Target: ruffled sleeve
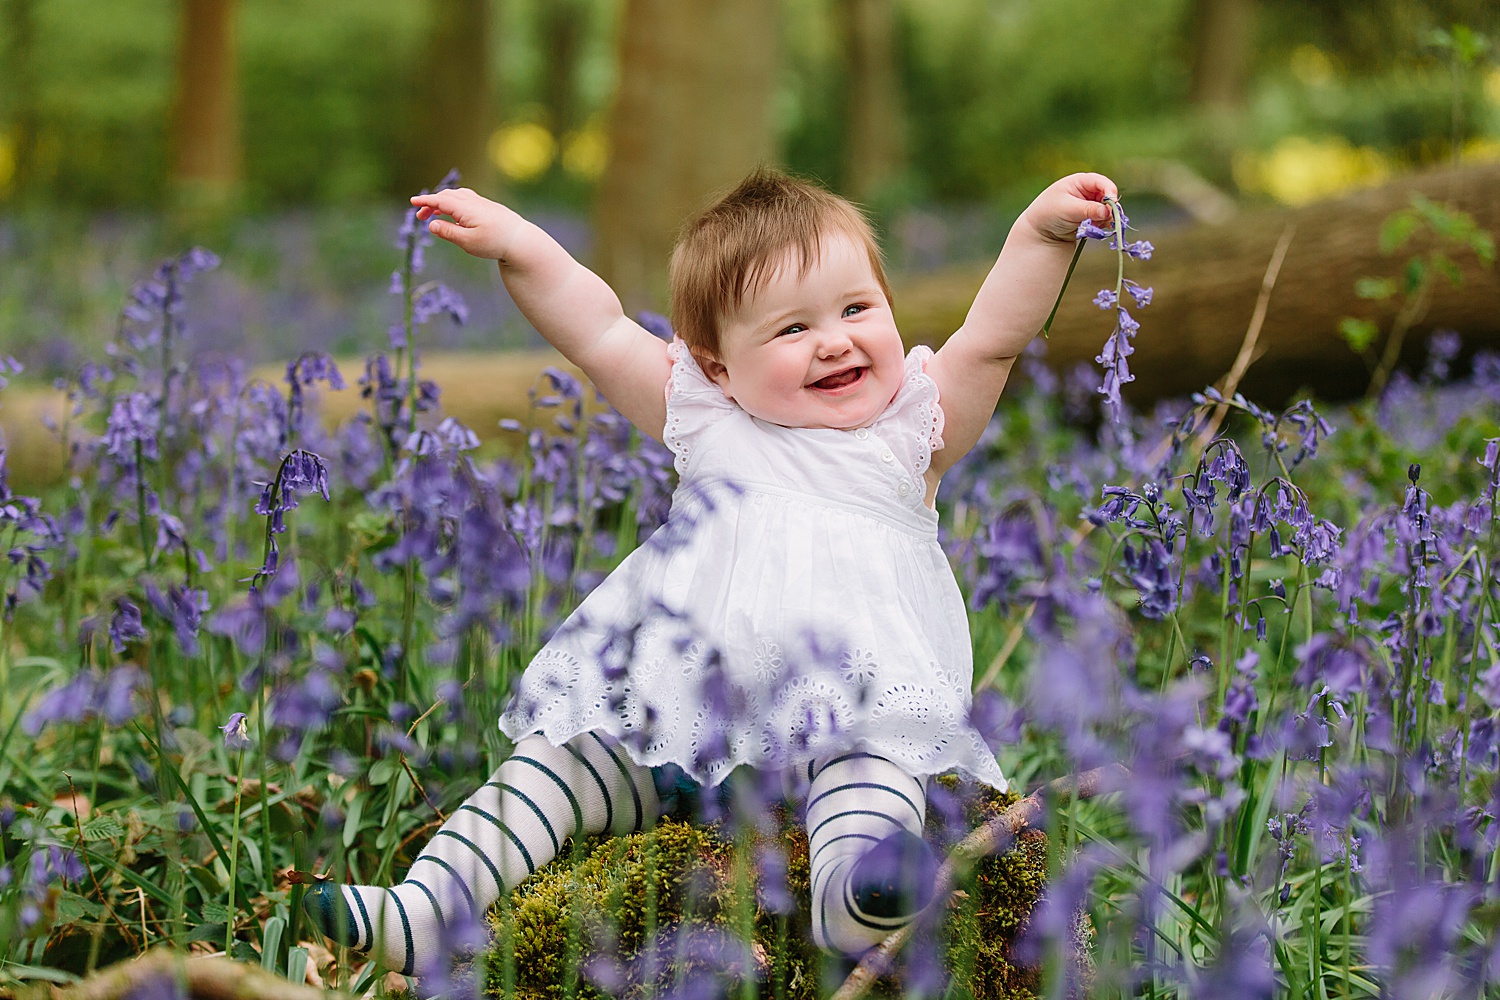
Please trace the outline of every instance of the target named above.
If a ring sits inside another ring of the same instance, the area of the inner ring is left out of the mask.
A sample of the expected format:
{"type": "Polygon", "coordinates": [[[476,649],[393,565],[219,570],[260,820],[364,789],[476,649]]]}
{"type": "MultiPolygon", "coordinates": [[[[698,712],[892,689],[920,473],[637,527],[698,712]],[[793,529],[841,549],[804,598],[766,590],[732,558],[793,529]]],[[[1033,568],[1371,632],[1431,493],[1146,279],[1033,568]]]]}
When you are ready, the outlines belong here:
{"type": "Polygon", "coordinates": [[[934,355],[930,347],[920,345],[913,348],[906,358],[902,382],[891,402],[871,427],[911,472],[919,477],[930,468],[932,453],[943,448],[944,415],[940,404],[938,387],[926,370],[926,363],[934,355]]]}
{"type": "Polygon", "coordinates": [[[723,394],[721,387],[706,376],[683,341],[675,338],[667,350],[673,366],[666,388],[667,416],[662,439],[674,455],[674,465],[679,475],[686,474],[696,444],[706,430],[739,408],[723,394]]]}

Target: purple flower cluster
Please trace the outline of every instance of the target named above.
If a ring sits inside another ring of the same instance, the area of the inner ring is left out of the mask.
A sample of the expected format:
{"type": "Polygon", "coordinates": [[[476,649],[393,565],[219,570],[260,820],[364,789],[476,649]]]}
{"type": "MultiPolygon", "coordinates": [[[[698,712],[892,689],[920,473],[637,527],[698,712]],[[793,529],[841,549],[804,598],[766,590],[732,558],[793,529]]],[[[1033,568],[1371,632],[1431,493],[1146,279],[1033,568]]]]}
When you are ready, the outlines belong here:
{"type": "Polygon", "coordinates": [[[1106,240],[1108,247],[1121,255],[1121,276],[1115,288],[1101,290],[1092,301],[1101,309],[1115,311],[1115,327],[1096,360],[1104,370],[1103,382],[1098,391],[1104,398],[1105,411],[1112,422],[1118,425],[1124,424],[1124,405],[1121,395],[1121,387],[1134,379],[1127,360],[1134,351],[1133,341],[1140,325],[1125,306],[1121,294],[1128,294],[1138,308],[1143,308],[1151,303],[1153,290],[1123,277],[1123,257],[1128,256],[1137,260],[1149,260],[1154,248],[1145,240],[1125,242],[1122,235],[1130,223],[1119,203],[1110,203],[1116,218],[1112,229],[1101,228],[1089,219],[1081,223],[1076,234],[1077,240],[1106,240]]]}
{"type": "Polygon", "coordinates": [[[148,679],[140,668],[132,664],[123,664],[104,672],[94,669],[80,671],[67,683],[50,691],[25,714],[22,724],[23,731],[35,736],[48,724],[67,723],[77,724],[97,717],[110,726],[121,726],[137,715],[139,708],[135,693],[148,685],[148,679]]]}

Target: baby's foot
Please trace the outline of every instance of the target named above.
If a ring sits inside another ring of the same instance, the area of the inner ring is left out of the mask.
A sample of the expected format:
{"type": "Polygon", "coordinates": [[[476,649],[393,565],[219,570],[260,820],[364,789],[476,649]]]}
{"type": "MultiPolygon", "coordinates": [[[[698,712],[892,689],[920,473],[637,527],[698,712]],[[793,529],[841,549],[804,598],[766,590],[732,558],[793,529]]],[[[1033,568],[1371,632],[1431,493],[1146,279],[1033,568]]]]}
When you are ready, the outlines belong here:
{"type": "Polygon", "coordinates": [[[353,913],[342,891],[343,887],[331,881],[318,881],[303,895],[303,909],[314,928],[340,945],[357,948],[361,947],[362,936],[357,927],[353,913]]]}
{"type": "Polygon", "coordinates": [[[939,866],[934,852],[924,839],[906,830],[900,830],[879,842],[854,863],[849,873],[849,890],[852,901],[863,916],[887,919],[899,919],[909,917],[921,911],[932,899],[935,875],[939,866]]]}
{"type": "Polygon", "coordinates": [[[376,951],[381,964],[409,975],[414,974],[417,942],[430,943],[441,932],[442,918],[429,890],[419,883],[405,882],[393,889],[361,885],[343,885],[330,881],[322,881],[311,887],[303,897],[303,909],[314,927],[336,942],[360,951],[376,951]]]}

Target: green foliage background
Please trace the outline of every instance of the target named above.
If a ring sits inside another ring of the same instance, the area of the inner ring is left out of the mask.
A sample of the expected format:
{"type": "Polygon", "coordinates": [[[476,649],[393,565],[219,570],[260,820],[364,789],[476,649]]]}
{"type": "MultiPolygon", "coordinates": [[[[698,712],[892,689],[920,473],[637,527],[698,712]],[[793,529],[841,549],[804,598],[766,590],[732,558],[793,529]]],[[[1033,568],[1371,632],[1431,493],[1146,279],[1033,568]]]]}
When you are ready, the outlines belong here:
{"type": "MultiPolygon", "coordinates": [[[[1006,202],[1060,171],[1085,163],[1106,167],[1138,155],[1178,158],[1227,185],[1229,158],[1189,99],[1193,3],[1188,0],[898,0],[898,67],[904,92],[909,172],[889,196],[896,202],[1006,202]]],[[[429,6],[409,0],[243,0],[238,8],[246,208],[369,202],[406,190],[401,154],[423,139],[423,109],[414,97],[429,6]]],[[[25,199],[92,208],[154,206],[164,201],[177,9],[175,0],[0,0],[0,136],[28,115],[38,128],[36,177],[0,190],[0,206],[25,199]],[[29,46],[17,27],[33,25],[29,46]]],[[[1451,119],[1450,79],[1442,58],[1425,44],[1431,29],[1462,22],[1492,36],[1500,25],[1500,7],[1478,0],[1332,2],[1309,6],[1289,0],[1260,0],[1247,106],[1231,123],[1235,145],[1258,147],[1291,133],[1332,134],[1418,162],[1441,158],[1451,119]],[[1335,76],[1313,86],[1288,70],[1292,52],[1307,44],[1330,54],[1335,76]]],[[[777,115],[787,164],[836,184],[840,179],[847,91],[832,7],[826,0],[782,0],[785,46],[777,115]]],[[[497,124],[537,118],[544,87],[546,51],[539,38],[542,0],[495,0],[492,38],[497,124]]],[[[614,32],[624,0],[575,0],[585,24],[572,80],[580,120],[606,113],[615,78],[614,32]]],[[[1500,134],[1500,109],[1484,98],[1477,74],[1464,97],[1471,134],[1500,134]]],[[[543,199],[583,206],[591,193],[586,185],[561,183],[555,173],[537,183],[543,199]]]]}

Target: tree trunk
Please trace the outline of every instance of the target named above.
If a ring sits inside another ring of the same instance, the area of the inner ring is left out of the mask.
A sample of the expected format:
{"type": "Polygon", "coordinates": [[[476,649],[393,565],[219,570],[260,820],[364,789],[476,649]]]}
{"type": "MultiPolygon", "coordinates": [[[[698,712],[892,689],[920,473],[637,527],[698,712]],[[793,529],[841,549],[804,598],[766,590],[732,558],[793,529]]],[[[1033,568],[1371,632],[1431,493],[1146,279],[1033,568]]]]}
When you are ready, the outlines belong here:
{"type": "Polygon", "coordinates": [[[895,179],[903,163],[903,117],[895,57],[895,12],[893,0],[837,0],[836,9],[845,50],[848,90],[845,184],[849,196],[861,202],[869,200],[895,179]]]}
{"type": "Polygon", "coordinates": [[[490,51],[491,0],[430,0],[428,7],[429,28],[416,84],[416,103],[410,114],[409,143],[404,157],[403,182],[412,192],[435,186],[450,169],[459,169],[464,185],[484,191],[492,189],[494,177],[486,146],[495,123],[490,51]]]}
{"type": "Polygon", "coordinates": [[[36,64],[34,60],[36,23],[35,0],[10,0],[5,6],[10,24],[6,58],[4,113],[11,127],[12,143],[9,176],[3,176],[4,167],[0,165],[0,197],[24,193],[35,172],[35,154],[38,125],[36,64]]]}
{"type": "Polygon", "coordinates": [[[1191,99],[1198,107],[1216,111],[1233,111],[1242,108],[1247,97],[1250,63],[1254,51],[1256,18],[1256,0],[1195,0],[1192,4],[1192,24],[1191,99]]]}
{"type": "MultiPolygon", "coordinates": [[[[1418,239],[1389,256],[1379,252],[1378,234],[1385,217],[1409,204],[1413,192],[1469,213],[1483,230],[1500,233],[1500,163],[1484,163],[1411,175],[1386,186],[1293,209],[1269,208],[1244,212],[1226,223],[1138,233],[1157,247],[1151,261],[1127,261],[1126,275],[1156,290],[1152,305],[1134,312],[1142,324],[1130,366],[1137,377],[1125,394],[1135,404],[1203,389],[1228,371],[1244,338],[1274,246],[1290,223],[1297,228],[1269,302],[1255,361],[1240,386],[1249,398],[1269,405],[1307,388],[1326,398],[1345,398],[1365,392],[1371,369],[1347,345],[1337,328],[1343,317],[1371,318],[1388,332],[1398,303],[1363,300],[1354,293],[1358,277],[1399,277],[1407,259],[1433,245],[1418,239]]],[[[1433,286],[1431,304],[1407,338],[1406,364],[1421,364],[1428,332],[1446,327],[1460,332],[1468,349],[1500,346],[1500,271],[1482,266],[1470,250],[1448,249],[1464,279],[1456,288],[1440,277],[1433,286]]],[[[1112,328],[1112,317],[1089,301],[1097,289],[1115,286],[1116,255],[1095,244],[1084,252],[1053,326],[1045,361],[1060,373],[1095,358],[1112,328]]],[[[988,266],[957,268],[895,288],[898,317],[908,343],[939,343],[961,323],[988,266]]]]}
{"type": "Polygon", "coordinates": [[[542,96],[548,117],[547,126],[560,140],[578,125],[576,76],[579,50],[587,11],[579,0],[549,0],[540,10],[542,45],[547,59],[543,71],[542,96]]]}
{"type": "Polygon", "coordinates": [[[180,26],[174,94],[172,184],[176,197],[190,205],[215,208],[224,206],[236,196],[241,178],[241,155],[237,82],[236,0],[180,0],[180,26]]]}
{"type": "Polygon", "coordinates": [[[677,230],[715,194],[735,184],[754,167],[771,161],[775,155],[772,98],[778,60],[780,17],[777,3],[760,0],[626,0],[620,28],[620,79],[609,128],[611,156],[599,189],[596,266],[631,311],[665,302],[667,259],[677,230]]]}

